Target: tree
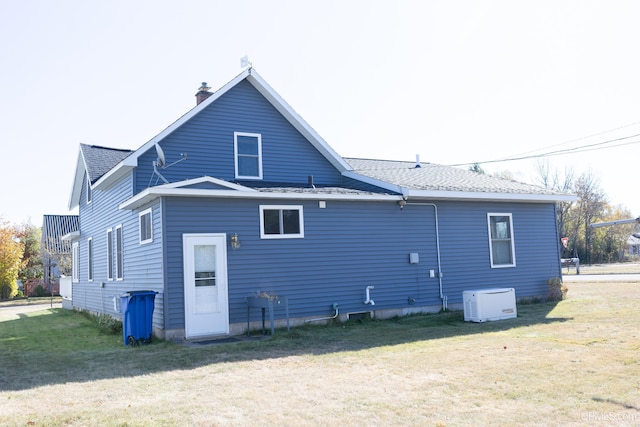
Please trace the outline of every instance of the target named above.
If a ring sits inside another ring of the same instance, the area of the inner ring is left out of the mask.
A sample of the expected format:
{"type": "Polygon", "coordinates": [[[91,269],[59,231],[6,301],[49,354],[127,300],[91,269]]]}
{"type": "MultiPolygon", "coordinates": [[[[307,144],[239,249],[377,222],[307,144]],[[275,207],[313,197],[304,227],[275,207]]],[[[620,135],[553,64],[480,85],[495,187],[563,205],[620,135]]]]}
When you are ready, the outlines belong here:
{"type": "MultiPolygon", "coordinates": [[[[565,169],[563,176],[556,170],[552,170],[548,161],[544,160],[537,163],[538,179],[537,183],[545,188],[566,193],[572,193],[574,188],[575,178],[575,174],[572,168],[565,169]]],[[[562,237],[567,237],[571,243],[570,249],[576,250],[577,238],[576,234],[570,232],[569,228],[570,212],[575,202],[558,202],[556,206],[557,229],[559,234],[558,239],[559,246],[562,237]]],[[[571,252],[570,256],[576,255],[571,252]]],[[[563,249],[561,246],[561,253],[563,249]]]]}
{"type": "Polygon", "coordinates": [[[576,205],[575,229],[577,234],[578,227],[583,227],[584,233],[584,237],[585,259],[586,263],[591,263],[591,255],[593,228],[589,225],[603,219],[605,208],[607,204],[606,196],[600,188],[599,179],[593,175],[590,171],[586,171],[576,180],[575,191],[579,199],[576,205]]]}
{"type": "Polygon", "coordinates": [[[22,261],[23,257],[24,247],[18,236],[19,234],[17,228],[3,220],[0,224],[0,299],[6,299],[11,298],[16,295],[18,289],[17,284],[18,274],[23,265],[22,261]]]}
{"type": "Polygon", "coordinates": [[[24,283],[31,279],[39,279],[43,277],[43,272],[42,257],[40,248],[41,234],[41,228],[28,224],[23,224],[18,231],[18,236],[24,247],[24,252],[23,257],[24,265],[19,272],[18,278],[24,283]]]}
{"type": "Polygon", "coordinates": [[[486,173],[484,169],[481,167],[479,163],[475,163],[471,166],[470,166],[468,170],[474,172],[481,174],[485,174],[486,173]]]}

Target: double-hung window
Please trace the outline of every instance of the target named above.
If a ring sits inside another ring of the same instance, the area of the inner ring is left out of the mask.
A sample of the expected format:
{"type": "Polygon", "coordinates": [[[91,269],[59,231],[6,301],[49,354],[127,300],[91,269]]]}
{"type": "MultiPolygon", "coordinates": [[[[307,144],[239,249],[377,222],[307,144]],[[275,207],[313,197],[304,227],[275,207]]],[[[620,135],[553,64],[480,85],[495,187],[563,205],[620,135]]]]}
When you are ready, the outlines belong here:
{"type": "Polygon", "coordinates": [[[265,239],[288,238],[304,238],[304,230],[303,207],[299,205],[260,205],[260,214],[261,220],[260,224],[261,238],[265,239]]]}
{"type": "Polygon", "coordinates": [[[72,281],[75,282],[79,282],[79,243],[75,241],[72,245],[72,281]]]}
{"type": "Polygon", "coordinates": [[[113,280],[114,276],[114,270],[113,265],[114,267],[113,248],[113,229],[108,229],[106,234],[107,246],[107,280],[113,280]]]}
{"type": "Polygon", "coordinates": [[[487,213],[488,223],[489,238],[490,254],[491,268],[513,267],[516,265],[513,232],[512,214],[508,213],[487,213]]]}
{"type": "Polygon", "coordinates": [[[150,207],[149,209],[139,213],[139,243],[144,244],[149,243],[153,241],[152,211],[150,207]]]}
{"type": "Polygon", "coordinates": [[[235,168],[235,177],[241,179],[262,179],[262,145],[261,134],[237,132],[234,132],[234,146],[235,168]]]}
{"type": "Polygon", "coordinates": [[[88,281],[93,281],[93,248],[92,239],[90,236],[87,241],[87,246],[88,264],[87,268],[88,276],[88,281]]]}
{"type": "Polygon", "coordinates": [[[116,280],[123,280],[123,237],[122,226],[120,225],[115,228],[115,241],[116,263],[116,280]]]}

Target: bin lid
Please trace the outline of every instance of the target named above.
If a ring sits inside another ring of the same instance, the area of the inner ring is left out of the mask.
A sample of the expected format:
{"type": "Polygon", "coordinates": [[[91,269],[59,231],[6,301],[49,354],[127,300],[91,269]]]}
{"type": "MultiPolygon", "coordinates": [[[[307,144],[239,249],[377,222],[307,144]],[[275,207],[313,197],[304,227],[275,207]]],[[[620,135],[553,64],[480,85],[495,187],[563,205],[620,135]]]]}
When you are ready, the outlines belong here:
{"type": "Polygon", "coordinates": [[[121,297],[140,296],[151,295],[155,295],[159,292],[148,290],[134,290],[130,291],[124,292],[120,294],[121,297]]]}

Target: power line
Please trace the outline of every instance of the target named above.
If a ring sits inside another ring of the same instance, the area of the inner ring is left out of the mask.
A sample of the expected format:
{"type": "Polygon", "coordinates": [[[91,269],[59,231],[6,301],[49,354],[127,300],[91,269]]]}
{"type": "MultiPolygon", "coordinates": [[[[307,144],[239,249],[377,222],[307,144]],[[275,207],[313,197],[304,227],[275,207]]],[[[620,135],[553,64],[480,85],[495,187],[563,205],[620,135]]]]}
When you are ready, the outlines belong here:
{"type": "MultiPolygon", "coordinates": [[[[477,164],[482,164],[497,163],[511,161],[523,160],[537,158],[579,153],[619,147],[629,145],[640,143],[640,141],[633,141],[609,146],[603,147],[603,145],[617,142],[640,136],[640,134],[636,134],[596,143],[579,146],[566,149],[547,152],[539,154],[524,156],[525,155],[494,160],[490,160],[478,162],[471,162],[455,164],[451,164],[450,166],[461,166],[477,164]]],[[[578,139],[581,140],[595,136],[594,135],[578,139]]],[[[554,145],[549,147],[565,145],[566,143],[554,145]]],[[[600,134],[606,133],[611,131],[601,132],[600,134]]]]}
{"type": "Polygon", "coordinates": [[[508,156],[505,158],[517,157],[527,155],[539,151],[551,148],[558,147],[572,143],[588,139],[626,128],[640,124],[640,120],[636,122],[632,123],[607,130],[586,136],[566,141],[558,144],[554,144],[536,149],[521,153],[508,156]]]}

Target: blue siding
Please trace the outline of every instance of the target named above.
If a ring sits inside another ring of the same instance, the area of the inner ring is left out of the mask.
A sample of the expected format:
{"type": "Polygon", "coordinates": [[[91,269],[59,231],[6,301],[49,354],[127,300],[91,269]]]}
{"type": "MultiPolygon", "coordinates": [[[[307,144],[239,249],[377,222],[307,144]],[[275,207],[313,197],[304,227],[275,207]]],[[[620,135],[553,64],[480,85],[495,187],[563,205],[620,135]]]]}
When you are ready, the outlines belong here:
{"type": "Polygon", "coordinates": [[[164,328],[162,249],[162,212],[158,202],[152,208],[153,228],[153,242],[143,245],[139,245],[139,234],[138,211],[122,211],[118,209],[118,204],[132,196],[132,177],[127,177],[114,184],[108,191],[93,190],[93,202],[87,205],[85,194],[82,195],[79,211],[81,236],[79,241],[80,253],[80,281],[73,284],[73,303],[75,307],[101,313],[105,313],[120,317],[120,313],[115,311],[113,305],[113,297],[118,297],[123,292],[134,290],[154,290],[158,292],[154,314],[154,326],[164,328]],[[108,280],[107,265],[107,229],[111,228],[114,232],[114,253],[115,251],[115,227],[122,225],[124,247],[123,248],[123,280],[115,280],[115,252],[114,256],[114,280],[108,280]],[[87,274],[88,257],[87,250],[87,240],[91,236],[93,241],[94,261],[93,267],[94,273],[93,281],[89,282],[87,274]]]}
{"type": "MultiPolygon", "coordinates": [[[[429,269],[437,270],[434,211],[432,207],[409,205],[402,210],[394,203],[328,201],[326,209],[320,209],[315,201],[304,202],[305,239],[261,240],[259,234],[259,201],[185,199],[166,199],[167,235],[170,318],[167,322],[169,328],[184,328],[182,273],[182,233],[238,233],[242,244],[238,251],[228,250],[230,323],[246,322],[246,296],[262,291],[288,296],[291,317],[325,315],[331,312],[331,305],[338,302],[341,312],[349,312],[410,307],[409,297],[415,298],[415,304],[422,306],[440,306],[438,278],[429,278],[429,269]],[[376,286],[371,295],[376,303],[375,308],[363,304],[365,286],[376,286]],[[409,264],[409,255],[416,251],[420,258],[419,264],[409,264]]],[[[450,303],[461,303],[463,290],[501,286],[516,287],[517,297],[546,295],[546,278],[560,275],[555,233],[553,204],[438,203],[444,292],[450,303]],[[488,236],[486,218],[487,212],[511,212],[513,216],[517,266],[513,268],[490,269],[488,236]]],[[[264,204],[279,204],[277,200],[264,204]]],[[[281,204],[301,204],[289,201],[281,204]]]]}
{"type": "MultiPolygon", "coordinates": [[[[262,135],[263,175],[263,182],[307,183],[308,175],[313,175],[315,184],[326,185],[339,185],[342,179],[341,174],[296,130],[290,124],[249,82],[243,81],[229,91],[159,143],[165,152],[167,164],[180,159],[180,153],[187,153],[188,159],[160,172],[171,182],[198,177],[206,175],[230,181],[235,181],[234,158],[234,132],[258,133],[262,135]]],[[[151,177],[153,173],[152,162],[157,158],[155,150],[151,149],[139,158],[135,186],[137,193],[157,181],[151,177]]]]}
{"type": "MultiPolygon", "coordinates": [[[[547,295],[547,278],[561,276],[555,226],[555,207],[553,203],[541,204],[507,203],[482,203],[445,202],[438,203],[441,239],[441,253],[444,276],[444,293],[448,296],[450,304],[462,302],[462,290],[495,287],[515,287],[517,298],[547,295]],[[490,213],[512,213],[516,263],[516,267],[498,268],[491,268],[489,253],[489,240],[486,214],[490,213]]],[[[405,209],[410,210],[416,207],[409,205],[405,209]]]]}

